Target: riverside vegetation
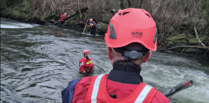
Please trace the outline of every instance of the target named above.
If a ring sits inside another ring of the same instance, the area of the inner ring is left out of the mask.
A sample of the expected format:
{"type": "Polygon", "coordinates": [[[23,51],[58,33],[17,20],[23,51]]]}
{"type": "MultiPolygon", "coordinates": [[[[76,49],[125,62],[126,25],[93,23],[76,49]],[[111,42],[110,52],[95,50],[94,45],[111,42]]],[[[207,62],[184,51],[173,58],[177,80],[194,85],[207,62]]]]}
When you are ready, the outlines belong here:
{"type": "Polygon", "coordinates": [[[69,14],[69,16],[65,22],[65,26],[73,29],[82,30],[86,22],[89,18],[93,18],[97,22],[98,26],[98,33],[103,34],[106,32],[107,26],[110,19],[114,14],[113,11],[117,11],[119,9],[124,9],[129,7],[140,8],[147,10],[152,16],[157,23],[158,33],[158,50],[164,50],[162,51],[170,50],[174,50],[179,52],[190,53],[195,53],[199,54],[203,56],[209,55],[209,1],[207,0],[1,0],[1,6],[0,10],[1,14],[1,17],[9,18],[20,21],[24,22],[41,24],[44,25],[47,21],[53,24],[57,24],[61,14],[65,12],[69,14]]]}

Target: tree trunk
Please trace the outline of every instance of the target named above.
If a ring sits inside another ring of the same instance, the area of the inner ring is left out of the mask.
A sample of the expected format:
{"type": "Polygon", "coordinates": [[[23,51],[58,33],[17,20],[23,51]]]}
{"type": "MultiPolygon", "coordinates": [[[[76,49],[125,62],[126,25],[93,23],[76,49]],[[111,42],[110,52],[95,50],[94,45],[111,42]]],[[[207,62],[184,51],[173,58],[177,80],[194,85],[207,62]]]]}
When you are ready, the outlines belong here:
{"type": "Polygon", "coordinates": [[[142,7],[143,0],[140,0],[140,3],[139,8],[143,8],[142,7]]]}
{"type": "Polygon", "coordinates": [[[78,4],[79,16],[80,14],[79,19],[83,17],[82,16],[80,8],[79,0],[78,0],[78,4]]]}
{"type": "Polygon", "coordinates": [[[79,14],[81,14],[87,12],[88,8],[88,7],[84,8],[78,10],[73,13],[69,14],[71,16],[69,16],[64,20],[66,20],[75,16],[79,14]]]}
{"type": "Polygon", "coordinates": [[[186,45],[182,46],[177,46],[170,48],[169,49],[169,50],[179,48],[196,48],[205,49],[209,49],[209,45],[208,47],[204,46],[206,47],[200,46],[193,46],[189,45],[186,45]]]}
{"type": "Polygon", "coordinates": [[[120,7],[121,9],[125,9],[125,7],[123,1],[124,0],[120,0],[119,4],[120,2],[120,7]]]}
{"type": "Polygon", "coordinates": [[[201,41],[198,36],[197,29],[196,31],[196,27],[195,25],[194,29],[196,37],[201,45],[204,47],[206,47],[201,41]]]}
{"type": "Polygon", "coordinates": [[[133,7],[132,6],[132,0],[127,0],[129,8],[133,7]]]}

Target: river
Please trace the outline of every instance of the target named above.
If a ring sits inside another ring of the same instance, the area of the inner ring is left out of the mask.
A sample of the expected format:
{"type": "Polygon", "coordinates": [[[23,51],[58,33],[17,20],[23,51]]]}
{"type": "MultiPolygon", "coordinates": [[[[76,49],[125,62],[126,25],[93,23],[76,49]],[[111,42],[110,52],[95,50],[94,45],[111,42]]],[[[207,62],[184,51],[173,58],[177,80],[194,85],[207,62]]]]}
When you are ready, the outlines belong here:
{"type": "MultiPolygon", "coordinates": [[[[51,24],[42,25],[23,23],[8,19],[1,18],[1,103],[61,103],[61,91],[67,86],[69,81],[83,76],[85,75],[79,73],[78,62],[82,56],[82,51],[85,49],[89,49],[91,53],[90,56],[95,66],[95,71],[88,75],[97,75],[103,73],[107,73],[113,68],[107,56],[106,47],[103,36],[97,34],[95,38],[88,35],[83,35],[78,31],[70,29],[63,29],[51,24]]],[[[183,91],[176,93],[170,100],[174,103],[209,103],[209,65],[204,65],[208,63],[208,61],[204,61],[205,63],[191,57],[167,53],[157,52],[153,52],[151,57],[148,62],[143,64],[141,74],[144,78],[144,82],[154,86],[161,91],[166,88],[171,87],[187,79],[193,79],[195,83],[193,86],[183,91]]]]}

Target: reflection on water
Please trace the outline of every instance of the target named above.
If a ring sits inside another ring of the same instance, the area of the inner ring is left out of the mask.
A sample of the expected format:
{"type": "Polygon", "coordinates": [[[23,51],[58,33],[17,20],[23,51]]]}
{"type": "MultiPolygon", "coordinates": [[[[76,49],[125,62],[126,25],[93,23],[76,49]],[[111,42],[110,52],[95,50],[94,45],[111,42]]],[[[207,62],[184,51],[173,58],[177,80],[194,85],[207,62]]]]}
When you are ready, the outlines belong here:
{"type": "MultiPolygon", "coordinates": [[[[32,103],[30,102],[39,103],[61,103],[61,91],[67,86],[69,81],[84,76],[91,76],[103,73],[107,73],[111,70],[112,66],[106,54],[106,46],[102,36],[92,37],[88,35],[82,35],[81,32],[69,29],[62,29],[50,24],[42,26],[38,25],[30,27],[28,23],[23,25],[27,28],[7,28],[4,23],[11,26],[15,26],[21,24],[21,23],[15,21],[16,25],[12,22],[7,22],[3,18],[3,27],[1,27],[1,101],[9,103],[32,103]],[[91,52],[90,56],[95,66],[95,70],[93,73],[86,75],[80,74],[78,68],[78,62],[82,56],[82,51],[88,48],[91,52]]],[[[206,97],[209,97],[209,67],[203,65],[196,60],[175,55],[157,52],[154,52],[150,60],[146,63],[142,65],[142,75],[146,83],[153,85],[159,90],[174,86],[179,83],[189,78],[193,79],[195,82],[194,86],[188,89],[174,95],[171,101],[179,103],[187,101],[189,103],[206,103],[209,99],[206,97]]]]}

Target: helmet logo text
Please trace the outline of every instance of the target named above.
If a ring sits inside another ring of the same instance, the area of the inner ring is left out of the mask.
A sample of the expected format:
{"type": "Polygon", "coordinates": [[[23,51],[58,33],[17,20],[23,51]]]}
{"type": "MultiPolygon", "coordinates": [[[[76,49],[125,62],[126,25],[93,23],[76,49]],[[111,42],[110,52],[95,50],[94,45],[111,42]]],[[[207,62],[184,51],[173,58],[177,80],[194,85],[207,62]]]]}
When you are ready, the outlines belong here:
{"type": "Polygon", "coordinates": [[[143,34],[144,33],[140,32],[136,31],[137,32],[131,32],[132,37],[137,37],[141,38],[143,34]]]}

